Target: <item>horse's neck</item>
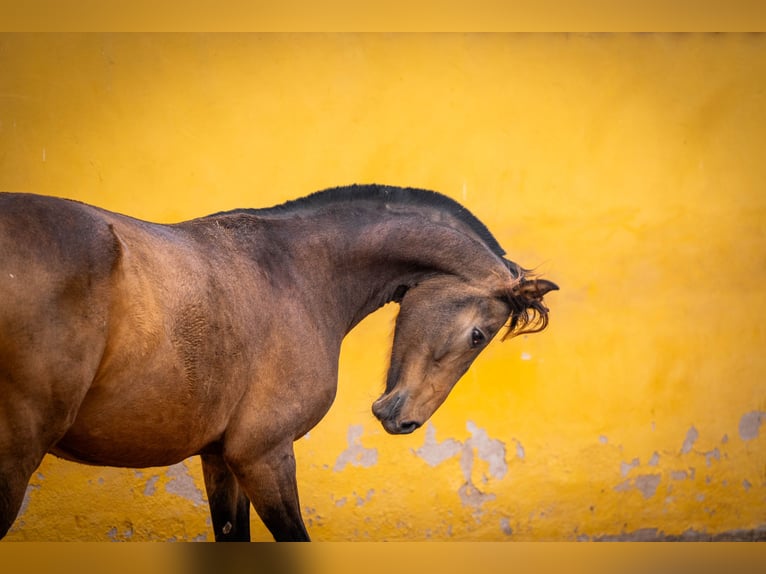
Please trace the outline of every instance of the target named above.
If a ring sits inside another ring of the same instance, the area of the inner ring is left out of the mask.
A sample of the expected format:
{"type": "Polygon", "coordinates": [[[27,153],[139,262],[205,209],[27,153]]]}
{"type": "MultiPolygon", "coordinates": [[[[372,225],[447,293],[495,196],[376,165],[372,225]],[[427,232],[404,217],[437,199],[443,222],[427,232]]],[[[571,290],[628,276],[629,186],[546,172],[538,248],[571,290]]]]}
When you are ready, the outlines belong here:
{"type": "Polygon", "coordinates": [[[357,214],[355,220],[327,215],[315,218],[281,219],[279,234],[287,251],[285,260],[295,267],[293,277],[301,283],[300,288],[303,297],[311,299],[312,310],[326,314],[345,334],[365,317],[393,299],[404,288],[410,288],[427,277],[448,273],[472,281],[508,273],[499,257],[477,238],[454,227],[411,216],[361,217],[357,214]]]}

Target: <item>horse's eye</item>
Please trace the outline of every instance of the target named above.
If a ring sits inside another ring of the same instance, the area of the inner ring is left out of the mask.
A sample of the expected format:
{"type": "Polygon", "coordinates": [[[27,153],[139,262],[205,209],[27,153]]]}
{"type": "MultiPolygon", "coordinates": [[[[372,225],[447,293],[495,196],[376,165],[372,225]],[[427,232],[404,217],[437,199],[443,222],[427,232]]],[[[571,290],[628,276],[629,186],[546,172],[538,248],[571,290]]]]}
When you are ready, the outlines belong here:
{"type": "Polygon", "coordinates": [[[473,348],[477,347],[481,345],[485,342],[486,338],[483,332],[477,328],[473,328],[471,335],[471,345],[473,348]]]}

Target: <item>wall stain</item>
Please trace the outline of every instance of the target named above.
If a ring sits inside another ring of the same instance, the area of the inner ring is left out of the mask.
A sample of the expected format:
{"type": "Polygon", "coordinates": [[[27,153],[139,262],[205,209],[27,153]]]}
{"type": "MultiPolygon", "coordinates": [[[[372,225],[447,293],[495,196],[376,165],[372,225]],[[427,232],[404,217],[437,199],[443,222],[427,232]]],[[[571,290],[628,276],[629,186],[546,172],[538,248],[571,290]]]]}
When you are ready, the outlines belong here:
{"type": "Polygon", "coordinates": [[[623,532],[618,534],[595,536],[580,535],[577,540],[598,542],[619,541],[648,542],[670,541],[703,542],[736,541],[766,541],[766,523],[751,529],[737,529],[714,533],[689,529],[679,534],[668,534],[657,528],[644,528],[629,532],[623,532]]]}

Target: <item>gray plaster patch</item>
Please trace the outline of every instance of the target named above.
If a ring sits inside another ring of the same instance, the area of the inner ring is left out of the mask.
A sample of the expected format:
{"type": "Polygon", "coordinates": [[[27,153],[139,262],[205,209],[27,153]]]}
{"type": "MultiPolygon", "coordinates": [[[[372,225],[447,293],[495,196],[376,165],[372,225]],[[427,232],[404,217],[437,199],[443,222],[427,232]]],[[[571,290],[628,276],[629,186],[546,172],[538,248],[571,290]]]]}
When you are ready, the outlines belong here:
{"type": "Polygon", "coordinates": [[[156,490],[156,485],[159,479],[159,475],[152,475],[147,481],[144,490],[143,494],[146,496],[150,496],[155,494],[156,490]]]}
{"type": "Polygon", "coordinates": [[[478,510],[485,502],[495,500],[496,496],[491,493],[484,493],[480,491],[471,483],[464,483],[457,492],[464,506],[469,506],[478,510]]]}
{"type": "Polygon", "coordinates": [[[518,458],[523,460],[524,458],[525,460],[525,450],[523,446],[519,440],[513,439],[516,443],[516,453],[518,458]]]}
{"type": "Polygon", "coordinates": [[[31,493],[36,490],[40,489],[40,485],[29,484],[26,489],[22,502],[21,506],[17,514],[17,519],[24,515],[27,510],[30,500],[31,493]]]}
{"type": "Polygon", "coordinates": [[[165,484],[165,490],[170,493],[183,497],[197,505],[205,505],[206,503],[202,492],[197,487],[184,461],[171,466],[167,470],[165,475],[171,479],[165,484]]]}
{"type": "Polygon", "coordinates": [[[688,471],[672,471],[671,474],[671,478],[674,480],[685,480],[690,477],[689,476],[687,472],[688,471]]]}
{"type": "Polygon", "coordinates": [[[460,462],[460,466],[465,479],[468,483],[471,481],[472,472],[473,468],[473,450],[470,445],[464,444],[461,451],[460,462]]]}
{"type": "Polygon", "coordinates": [[[599,438],[599,442],[604,445],[608,444],[608,437],[604,435],[600,435],[599,438]]]}
{"type": "Polygon", "coordinates": [[[705,458],[707,467],[710,467],[712,464],[712,460],[720,461],[721,458],[719,449],[716,447],[711,451],[704,453],[705,458]]]}
{"type": "Polygon", "coordinates": [[[130,540],[134,533],[133,526],[129,523],[124,524],[125,528],[121,536],[118,529],[115,525],[107,533],[107,535],[111,541],[116,542],[123,540],[130,540]]]}
{"type": "Polygon", "coordinates": [[[513,531],[510,525],[510,521],[509,518],[501,518],[500,522],[500,526],[503,533],[507,536],[511,536],[513,533],[513,531]]]}
{"type": "Polygon", "coordinates": [[[632,469],[638,467],[640,464],[639,458],[635,458],[629,463],[621,462],[620,469],[623,477],[627,476],[632,469]]]}
{"type": "Polygon", "coordinates": [[[655,493],[661,481],[661,475],[657,474],[648,474],[646,475],[640,475],[635,478],[635,487],[642,492],[644,498],[651,498],[655,493]]]}
{"type": "Polygon", "coordinates": [[[651,498],[655,493],[661,481],[661,474],[646,474],[637,476],[633,479],[628,479],[620,483],[614,487],[614,490],[618,492],[625,492],[633,489],[637,489],[643,494],[644,498],[651,498]]]}
{"type": "Polygon", "coordinates": [[[440,443],[436,441],[436,428],[429,422],[426,427],[425,440],[423,446],[413,452],[428,464],[433,467],[454,456],[461,450],[461,443],[451,438],[446,439],[440,443]]]}
{"type": "Polygon", "coordinates": [[[347,436],[348,448],[339,455],[334,466],[334,471],[338,472],[344,469],[348,465],[363,467],[370,467],[376,464],[378,459],[377,449],[373,448],[366,448],[361,445],[360,440],[363,433],[363,425],[350,425],[348,431],[347,436]]]}
{"type": "Polygon", "coordinates": [[[697,430],[693,425],[688,431],[680,452],[682,454],[686,454],[691,451],[691,450],[699,435],[697,430]]]}
{"type": "Polygon", "coordinates": [[[752,440],[758,437],[761,424],[766,416],[766,412],[760,411],[752,411],[742,416],[739,422],[739,434],[742,440],[752,440]]]}
{"type": "Polygon", "coordinates": [[[625,492],[631,489],[632,487],[632,481],[631,479],[627,479],[614,487],[614,490],[618,492],[625,492]]]}
{"type": "MultiPolygon", "coordinates": [[[[432,466],[436,465],[459,454],[459,463],[465,482],[457,492],[464,506],[470,506],[476,509],[477,515],[481,513],[480,509],[481,505],[496,498],[494,494],[481,492],[473,483],[472,478],[475,456],[487,463],[489,473],[493,478],[502,479],[507,473],[506,450],[505,443],[499,440],[490,438],[485,430],[481,429],[471,421],[467,421],[467,428],[472,436],[463,442],[450,438],[437,443],[435,427],[429,423],[426,429],[426,435],[423,446],[412,452],[432,466]]],[[[518,440],[514,439],[516,443],[516,455],[523,460],[525,456],[524,448],[518,440]]],[[[485,474],[482,479],[482,483],[487,483],[489,479],[485,474]]]]}
{"type": "Polygon", "coordinates": [[[657,466],[659,463],[660,455],[655,451],[652,456],[648,462],[649,467],[650,466],[657,466]]]}
{"type": "Polygon", "coordinates": [[[375,491],[373,490],[375,489],[369,489],[364,497],[359,496],[355,492],[353,493],[356,497],[356,506],[361,506],[370,500],[375,491]]]}
{"type": "Polygon", "coordinates": [[[471,421],[467,421],[467,427],[473,436],[465,442],[476,449],[478,457],[482,459],[488,463],[491,476],[497,479],[501,479],[506,475],[508,468],[505,457],[506,451],[504,443],[497,439],[490,439],[485,430],[481,429],[471,421]]]}

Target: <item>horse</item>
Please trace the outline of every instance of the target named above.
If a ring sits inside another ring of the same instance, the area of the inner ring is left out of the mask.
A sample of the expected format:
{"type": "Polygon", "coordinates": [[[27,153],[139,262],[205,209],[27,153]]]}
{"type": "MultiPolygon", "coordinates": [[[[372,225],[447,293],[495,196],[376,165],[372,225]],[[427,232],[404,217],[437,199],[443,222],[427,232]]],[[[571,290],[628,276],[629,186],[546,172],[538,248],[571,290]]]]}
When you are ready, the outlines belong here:
{"type": "Polygon", "coordinates": [[[29,479],[47,453],[84,464],[136,468],[167,466],[199,454],[216,542],[250,540],[250,504],[277,542],[310,540],[300,512],[293,443],[321,421],[336,395],[340,346],[345,335],[365,317],[391,301],[399,305],[384,392],[372,405],[372,412],[389,434],[411,434],[433,414],[486,345],[505,328],[503,338],[543,330],[549,321],[542,296],[558,287],[510,260],[485,225],[458,202],[434,191],[378,185],[357,185],[328,189],[269,208],[230,210],[174,224],[151,223],[69,199],[20,193],[0,193],[0,538],[6,534],[18,514],[29,479]]]}

